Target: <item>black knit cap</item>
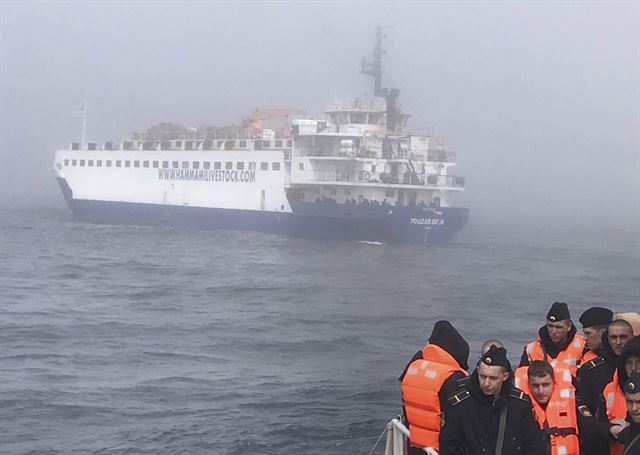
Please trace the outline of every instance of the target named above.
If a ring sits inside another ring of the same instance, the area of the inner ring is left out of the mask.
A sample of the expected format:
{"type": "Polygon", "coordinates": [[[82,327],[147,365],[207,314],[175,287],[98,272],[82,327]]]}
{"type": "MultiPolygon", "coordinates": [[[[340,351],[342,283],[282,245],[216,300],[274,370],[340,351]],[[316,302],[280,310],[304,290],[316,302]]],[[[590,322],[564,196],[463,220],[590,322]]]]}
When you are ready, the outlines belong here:
{"type": "Polygon", "coordinates": [[[630,375],[630,376],[624,387],[624,391],[631,394],[640,393],[640,373],[635,373],[635,372],[630,375]]]}
{"type": "Polygon", "coordinates": [[[507,351],[504,347],[497,347],[492,345],[490,349],[481,357],[481,361],[485,364],[489,366],[501,366],[507,368],[509,371],[511,368],[510,362],[508,360],[506,355],[507,351]]]}
{"type": "Polygon", "coordinates": [[[468,370],[469,345],[455,328],[447,320],[442,320],[435,323],[431,334],[429,338],[429,343],[439,346],[452,355],[462,368],[468,370]]]}
{"type": "Polygon", "coordinates": [[[546,317],[548,321],[555,322],[564,320],[571,319],[570,313],[566,303],[560,302],[554,302],[546,317]]]}
{"type": "Polygon", "coordinates": [[[599,307],[591,307],[582,313],[579,319],[580,323],[582,324],[583,328],[586,328],[598,325],[607,325],[611,323],[613,316],[613,312],[607,308],[599,307]]]}

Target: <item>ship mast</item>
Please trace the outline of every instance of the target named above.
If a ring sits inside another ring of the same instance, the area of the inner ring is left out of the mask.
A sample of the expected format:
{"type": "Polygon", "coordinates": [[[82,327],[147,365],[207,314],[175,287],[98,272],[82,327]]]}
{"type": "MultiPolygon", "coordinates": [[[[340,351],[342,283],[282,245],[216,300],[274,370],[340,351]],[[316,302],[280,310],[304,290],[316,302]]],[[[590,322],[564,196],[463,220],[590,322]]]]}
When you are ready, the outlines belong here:
{"type": "Polygon", "coordinates": [[[373,58],[370,62],[366,57],[363,56],[361,73],[374,77],[374,96],[383,96],[382,89],[382,76],[383,72],[382,65],[382,31],[379,25],[376,28],[376,40],[373,54],[373,58]]]}
{"type": "Polygon", "coordinates": [[[374,95],[384,97],[386,101],[387,130],[391,132],[395,132],[401,118],[401,113],[397,101],[400,93],[399,89],[392,89],[382,88],[382,76],[383,72],[382,63],[382,42],[383,36],[381,27],[378,25],[376,28],[376,39],[373,56],[373,58],[370,62],[366,57],[363,58],[361,72],[374,78],[374,95]]]}

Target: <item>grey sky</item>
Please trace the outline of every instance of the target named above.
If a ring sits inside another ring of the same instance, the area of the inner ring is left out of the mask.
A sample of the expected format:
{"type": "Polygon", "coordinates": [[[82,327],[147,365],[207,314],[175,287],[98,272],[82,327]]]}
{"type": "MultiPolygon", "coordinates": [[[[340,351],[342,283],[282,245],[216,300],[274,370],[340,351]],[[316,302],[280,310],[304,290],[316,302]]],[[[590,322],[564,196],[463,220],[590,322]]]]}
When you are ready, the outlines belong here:
{"type": "Polygon", "coordinates": [[[83,98],[89,99],[88,138],[96,141],[124,139],[131,132],[165,120],[188,125],[235,123],[254,108],[300,108],[316,114],[334,97],[364,94],[370,90],[370,80],[358,74],[360,58],[371,51],[376,23],[386,27],[388,59],[384,85],[400,88],[403,108],[412,115],[411,126],[429,126],[445,136],[458,155],[458,171],[468,178],[464,201],[478,220],[509,219],[535,223],[590,224],[630,227],[640,218],[640,5],[635,2],[409,2],[405,3],[269,2],[1,2],[1,169],[0,204],[63,204],[52,170],[53,151],[80,137],[79,109],[83,98]]]}

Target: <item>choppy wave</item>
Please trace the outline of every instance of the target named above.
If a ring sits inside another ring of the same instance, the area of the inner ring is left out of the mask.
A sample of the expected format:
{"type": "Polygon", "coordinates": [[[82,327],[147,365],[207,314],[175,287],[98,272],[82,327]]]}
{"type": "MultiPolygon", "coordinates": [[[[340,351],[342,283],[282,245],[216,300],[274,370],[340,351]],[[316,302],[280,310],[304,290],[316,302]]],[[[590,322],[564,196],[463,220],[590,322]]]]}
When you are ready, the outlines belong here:
{"type": "Polygon", "coordinates": [[[90,225],[74,222],[62,211],[15,211],[2,214],[0,277],[0,422],[3,454],[163,454],[204,453],[219,454],[342,453],[367,454],[388,420],[401,412],[398,376],[406,362],[427,338],[434,320],[450,319],[470,342],[473,358],[481,341],[490,337],[502,338],[515,362],[525,342],[534,337],[551,301],[566,300],[575,316],[590,305],[605,304],[620,310],[633,308],[640,293],[640,261],[634,233],[615,231],[605,242],[586,233],[512,232],[505,228],[470,225],[454,244],[427,250],[400,245],[316,242],[245,232],[209,232],[164,228],[90,225]]]}

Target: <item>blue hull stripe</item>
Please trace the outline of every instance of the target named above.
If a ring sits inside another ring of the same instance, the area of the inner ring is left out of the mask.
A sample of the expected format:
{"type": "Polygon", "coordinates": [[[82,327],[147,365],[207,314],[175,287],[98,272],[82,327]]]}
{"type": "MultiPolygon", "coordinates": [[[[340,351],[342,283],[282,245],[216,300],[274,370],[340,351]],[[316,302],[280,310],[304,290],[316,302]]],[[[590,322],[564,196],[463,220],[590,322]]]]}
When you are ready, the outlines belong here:
{"type": "Polygon", "coordinates": [[[203,229],[249,230],[300,237],[331,240],[395,242],[415,244],[436,244],[448,242],[468,221],[468,209],[458,208],[422,209],[418,207],[381,207],[317,203],[292,203],[293,213],[148,204],[73,199],[72,191],[64,179],[58,179],[65,198],[75,217],[82,221],[107,224],[180,226],[203,229]]]}

